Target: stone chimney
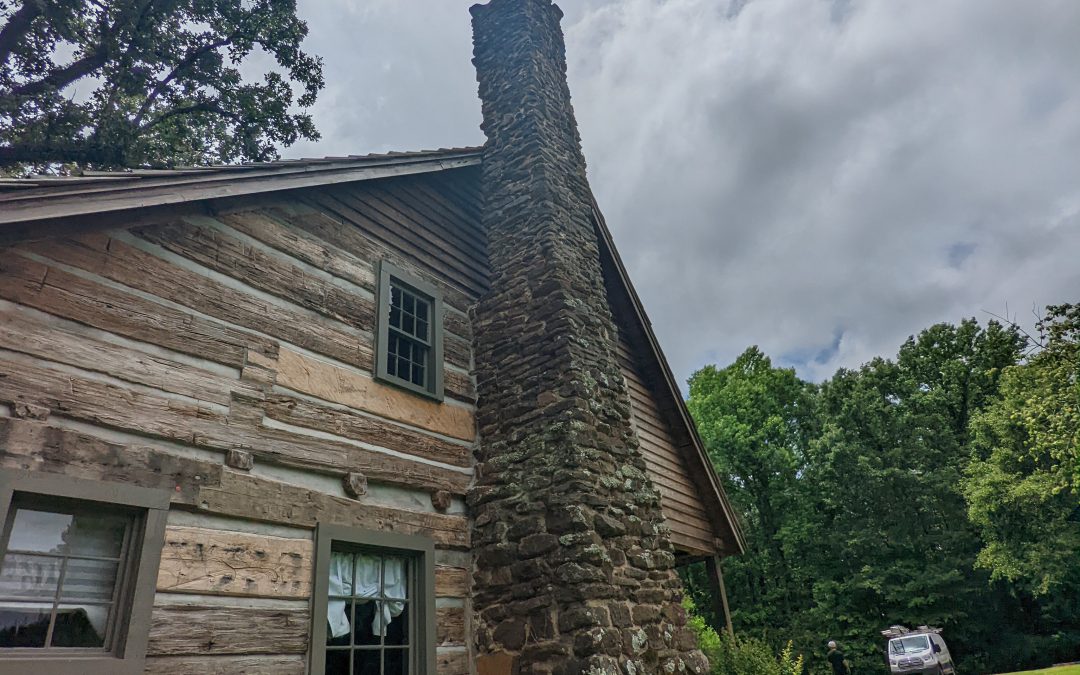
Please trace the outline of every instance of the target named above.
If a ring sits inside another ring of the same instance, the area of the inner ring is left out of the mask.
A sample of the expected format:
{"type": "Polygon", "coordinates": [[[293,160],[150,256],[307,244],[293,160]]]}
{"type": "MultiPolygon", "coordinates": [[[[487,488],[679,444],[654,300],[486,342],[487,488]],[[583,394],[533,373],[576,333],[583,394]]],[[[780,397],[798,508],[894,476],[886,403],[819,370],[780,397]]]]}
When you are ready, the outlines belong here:
{"type": "Polygon", "coordinates": [[[628,392],[616,358],[617,333],[603,281],[589,188],[567,82],[560,9],[549,0],[493,0],[473,7],[474,53],[487,140],[483,157],[484,225],[488,237],[492,288],[475,309],[480,438],[477,484],[469,494],[475,552],[474,625],[480,675],[702,673],[708,668],[680,607],[681,587],[655,487],[650,482],[632,423],[628,392]]]}

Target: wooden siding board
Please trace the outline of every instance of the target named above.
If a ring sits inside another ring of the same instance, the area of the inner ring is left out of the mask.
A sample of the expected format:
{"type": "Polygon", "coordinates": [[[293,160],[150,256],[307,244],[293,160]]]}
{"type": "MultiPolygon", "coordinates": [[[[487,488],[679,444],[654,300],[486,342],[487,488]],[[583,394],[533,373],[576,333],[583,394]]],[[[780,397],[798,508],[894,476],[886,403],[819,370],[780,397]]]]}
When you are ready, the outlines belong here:
{"type": "Polygon", "coordinates": [[[661,493],[662,510],[671,532],[673,545],[689,552],[710,552],[715,550],[713,527],[695,482],[691,475],[681,451],[670,432],[670,428],[638,370],[632,350],[623,334],[619,337],[619,361],[629,389],[634,420],[649,474],[661,493]]]}
{"type": "Polygon", "coordinates": [[[367,235],[376,240],[415,266],[426,269],[440,270],[440,275],[449,281],[466,289],[475,297],[482,291],[483,285],[477,277],[462,270],[458,266],[446,264],[423,247],[419,247],[412,241],[370,219],[367,215],[350,204],[348,196],[317,191],[304,196],[303,201],[340,219],[344,222],[353,223],[367,235]]]}
{"type": "Polygon", "coordinates": [[[334,198],[346,204],[365,217],[368,221],[377,223],[392,237],[401,240],[409,247],[425,251],[435,251],[439,252],[443,267],[449,265],[461,273],[475,280],[483,281],[488,271],[474,258],[462,252],[461,248],[450,242],[431,224],[412,219],[399,212],[380,199],[365,184],[334,189],[330,192],[334,198]]]}

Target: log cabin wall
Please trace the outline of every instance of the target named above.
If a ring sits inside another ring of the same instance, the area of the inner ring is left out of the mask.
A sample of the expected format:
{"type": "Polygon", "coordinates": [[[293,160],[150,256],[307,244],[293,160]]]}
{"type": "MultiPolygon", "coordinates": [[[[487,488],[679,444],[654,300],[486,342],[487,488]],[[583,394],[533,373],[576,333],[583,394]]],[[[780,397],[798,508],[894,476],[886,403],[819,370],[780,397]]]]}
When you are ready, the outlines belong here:
{"type": "Polygon", "coordinates": [[[424,535],[436,542],[437,663],[439,675],[461,675],[472,670],[465,639],[469,618],[469,529],[462,497],[472,478],[475,391],[468,310],[485,286],[485,242],[476,225],[475,175],[467,168],[434,176],[397,178],[275,194],[244,206],[219,205],[204,215],[129,229],[118,215],[115,226],[67,238],[15,245],[0,254],[0,466],[170,489],[172,499],[152,618],[147,673],[305,673],[307,662],[313,570],[313,530],[317,522],[424,535]],[[376,264],[384,258],[442,289],[445,312],[445,402],[432,401],[373,380],[376,264]],[[368,480],[367,493],[351,498],[343,488],[350,475],[363,492],[357,473],[368,480]]]}

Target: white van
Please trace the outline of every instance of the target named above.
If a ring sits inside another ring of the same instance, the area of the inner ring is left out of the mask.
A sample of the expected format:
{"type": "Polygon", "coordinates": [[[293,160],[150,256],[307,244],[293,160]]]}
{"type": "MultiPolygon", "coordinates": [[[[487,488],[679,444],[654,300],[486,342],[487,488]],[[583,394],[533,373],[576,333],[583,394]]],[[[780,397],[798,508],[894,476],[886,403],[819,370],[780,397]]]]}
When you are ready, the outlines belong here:
{"type": "Polygon", "coordinates": [[[891,675],[912,675],[916,674],[931,675],[949,675],[955,672],[953,661],[943,638],[935,632],[927,631],[914,631],[892,638],[888,642],[887,653],[891,675]]]}

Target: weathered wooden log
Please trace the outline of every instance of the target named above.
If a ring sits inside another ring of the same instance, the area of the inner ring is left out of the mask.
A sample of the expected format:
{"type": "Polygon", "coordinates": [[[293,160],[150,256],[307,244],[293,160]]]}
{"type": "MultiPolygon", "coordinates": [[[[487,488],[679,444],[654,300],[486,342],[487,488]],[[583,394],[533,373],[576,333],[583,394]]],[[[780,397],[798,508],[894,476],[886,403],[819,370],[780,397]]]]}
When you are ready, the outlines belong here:
{"type": "Polygon", "coordinates": [[[302,654],[307,651],[310,622],[310,611],[298,602],[295,609],[184,605],[154,605],[147,651],[147,655],[278,654],[302,654]]]}
{"type": "Polygon", "coordinates": [[[132,339],[145,342],[235,367],[242,367],[249,349],[264,354],[276,354],[277,344],[271,340],[225,324],[210,320],[101,284],[90,281],[64,271],[17,255],[17,250],[7,250],[0,258],[0,297],[132,339]]]}
{"type": "Polygon", "coordinates": [[[166,531],[156,589],[163,592],[259,597],[307,599],[310,595],[313,575],[313,545],[311,539],[289,538],[201,528],[170,526],[166,531]]]}

